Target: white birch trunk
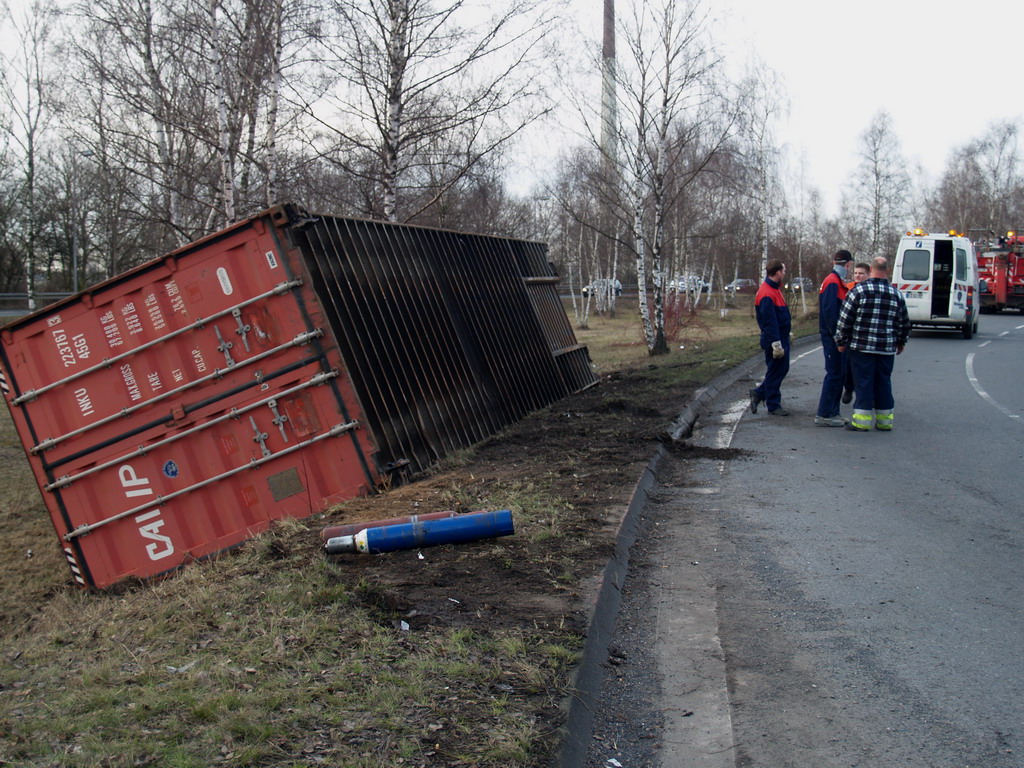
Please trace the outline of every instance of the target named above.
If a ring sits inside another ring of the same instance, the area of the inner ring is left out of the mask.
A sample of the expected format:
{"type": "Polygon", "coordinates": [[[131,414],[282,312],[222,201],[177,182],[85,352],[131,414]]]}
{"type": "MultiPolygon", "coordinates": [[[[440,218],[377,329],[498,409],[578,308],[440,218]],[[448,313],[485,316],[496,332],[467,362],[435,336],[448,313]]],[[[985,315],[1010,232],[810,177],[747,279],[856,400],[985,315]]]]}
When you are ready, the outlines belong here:
{"type": "Polygon", "coordinates": [[[611,274],[611,280],[612,290],[610,310],[611,315],[614,316],[616,311],[616,303],[617,297],[615,293],[615,287],[617,279],[617,268],[619,249],[619,239],[616,237],[613,244],[613,254],[611,274]]]}
{"type": "Polygon", "coordinates": [[[268,122],[266,148],[267,160],[267,182],[266,197],[268,208],[276,205],[278,201],[278,158],[276,137],[277,131],[278,106],[282,80],[282,69],[283,47],[282,39],[283,13],[283,0],[278,0],[275,4],[273,80],[268,113],[268,122]]]}
{"type": "Polygon", "coordinates": [[[166,112],[163,89],[154,59],[153,40],[153,14],[150,0],[143,0],[146,25],[144,32],[145,68],[149,82],[151,107],[155,125],[159,167],[158,171],[160,188],[167,201],[167,215],[169,224],[179,245],[184,245],[187,241],[182,228],[179,195],[173,182],[171,161],[168,137],[166,112]]]}
{"type": "Polygon", "coordinates": [[[383,162],[383,202],[385,218],[389,221],[397,221],[398,191],[400,179],[399,154],[402,131],[403,84],[407,59],[408,13],[407,0],[392,0],[391,35],[389,50],[389,100],[383,162]]]}
{"type": "Polygon", "coordinates": [[[646,286],[647,280],[646,255],[642,229],[643,211],[641,195],[640,169],[641,161],[637,159],[638,166],[635,170],[633,197],[634,216],[633,221],[633,235],[636,246],[636,269],[638,281],[638,307],[648,350],[654,349],[654,332],[651,321],[647,298],[646,286]]]}
{"type": "MultiPolygon", "coordinates": [[[[656,354],[667,352],[667,341],[665,335],[665,324],[663,294],[664,278],[662,265],[664,233],[665,193],[665,179],[667,172],[667,151],[669,120],[666,100],[667,96],[663,95],[661,108],[654,182],[654,234],[652,246],[652,266],[654,289],[654,304],[653,343],[648,347],[656,354]]],[[[663,86],[667,89],[667,81],[663,86]]]]}
{"type": "Polygon", "coordinates": [[[665,324],[663,294],[664,281],[662,271],[662,245],[664,234],[662,203],[656,194],[653,223],[654,233],[652,248],[652,267],[654,311],[652,332],[653,342],[649,348],[656,353],[665,349],[665,324]]]}
{"type": "Polygon", "coordinates": [[[227,95],[220,42],[217,15],[220,0],[210,0],[209,5],[211,40],[212,49],[211,53],[213,73],[216,89],[218,110],[219,146],[221,173],[221,191],[224,207],[225,225],[235,222],[235,192],[233,178],[233,167],[230,149],[230,135],[228,123],[227,95]]]}

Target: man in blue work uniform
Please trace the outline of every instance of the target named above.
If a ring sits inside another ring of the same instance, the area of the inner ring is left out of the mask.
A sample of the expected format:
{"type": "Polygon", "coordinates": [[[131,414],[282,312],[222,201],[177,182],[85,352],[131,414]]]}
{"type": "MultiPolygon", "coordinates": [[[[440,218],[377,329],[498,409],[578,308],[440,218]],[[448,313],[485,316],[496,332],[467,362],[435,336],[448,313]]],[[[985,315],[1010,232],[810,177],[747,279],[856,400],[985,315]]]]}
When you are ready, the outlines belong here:
{"type": "Polygon", "coordinates": [[[766,276],[755,297],[756,318],[760,329],[760,345],[764,351],[767,369],[763,382],[756,387],[749,390],[751,412],[756,413],[759,404],[764,402],[770,416],[789,416],[789,412],[781,406],[781,384],[788,372],[790,364],[790,349],[791,317],[789,309],[781,290],[786,270],[784,263],[776,258],[767,263],[766,276]]]}
{"type": "Polygon", "coordinates": [[[824,280],[819,290],[819,329],[825,361],[825,373],[814,423],[821,426],[842,427],[847,423],[840,415],[840,403],[847,374],[847,364],[846,355],[838,351],[834,337],[841,307],[847,293],[846,283],[849,265],[854,259],[848,250],[838,250],[833,258],[833,269],[824,280]]]}

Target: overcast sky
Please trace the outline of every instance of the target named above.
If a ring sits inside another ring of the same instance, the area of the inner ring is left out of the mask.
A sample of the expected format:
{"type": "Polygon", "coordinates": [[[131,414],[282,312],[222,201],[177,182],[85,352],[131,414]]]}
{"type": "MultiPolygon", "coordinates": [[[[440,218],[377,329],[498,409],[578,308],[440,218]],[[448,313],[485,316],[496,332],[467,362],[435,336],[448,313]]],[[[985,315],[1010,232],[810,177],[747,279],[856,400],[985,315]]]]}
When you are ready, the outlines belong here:
{"type": "MultiPolygon", "coordinates": [[[[956,3],[947,0],[849,0],[840,3],[817,0],[704,0],[704,7],[714,18],[714,40],[736,78],[753,55],[779,74],[788,95],[790,111],[777,128],[778,140],[786,146],[794,166],[803,158],[809,182],[822,192],[828,214],[836,215],[842,188],[856,167],[859,138],[880,110],[887,110],[907,161],[924,167],[932,184],[939,179],[951,150],[983,135],[994,122],[1024,118],[1024,96],[1018,86],[1024,71],[1024,45],[1014,41],[1024,30],[1024,4],[1018,0],[974,0],[956,3]]],[[[600,22],[603,0],[571,0],[585,36],[600,44],[600,22]]],[[[512,177],[521,192],[544,164],[536,161],[528,173],[512,177]]],[[[568,134],[562,142],[547,133],[543,141],[548,151],[580,140],[568,134]]],[[[622,17],[630,0],[617,0],[617,13],[622,17]]]]}
{"type": "Polygon", "coordinates": [[[991,123],[1024,116],[1024,97],[1019,86],[1023,71],[1021,46],[1013,40],[1024,31],[1024,3],[1001,0],[977,0],[955,3],[945,0],[857,0],[853,2],[823,2],[819,0],[707,0],[721,20],[719,38],[729,61],[740,62],[753,49],[765,64],[781,74],[790,97],[791,115],[779,128],[779,138],[790,145],[794,159],[804,151],[812,180],[832,207],[838,203],[840,189],[857,164],[858,139],[879,109],[888,110],[907,159],[924,167],[937,181],[952,149],[984,134],[991,123]]]}
{"type": "MultiPolygon", "coordinates": [[[[790,113],[778,127],[778,139],[787,145],[794,163],[804,156],[810,181],[821,190],[831,214],[835,214],[841,189],[856,166],[857,139],[880,109],[888,110],[908,161],[921,164],[936,181],[952,149],[982,135],[995,121],[1024,118],[1024,97],[1019,86],[1024,67],[1024,44],[1015,41],[1024,31],[1024,3],[1019,0],[972,0],[956,3],[946,0],[703,0],[705,9],[715,18],[714,36],[731,69],[738,75],[753,54],[779,74],[789,95],[790,113]]],[[[542,130],[542,150],[523,148],[518,154],[523,166],[512,177],[514,190],[524,194],[554,159],[557,150],[581,140],[569,125],[560,137],[549,123],[542,130]]],[[[571,0],[584,35],[599,49],[603,0],[571,0]]],[[[618,0],[620,17],[634,0],[618,0]]],[[[29,0],[7,0],[15,9],[26,5],[29,0]]]]}

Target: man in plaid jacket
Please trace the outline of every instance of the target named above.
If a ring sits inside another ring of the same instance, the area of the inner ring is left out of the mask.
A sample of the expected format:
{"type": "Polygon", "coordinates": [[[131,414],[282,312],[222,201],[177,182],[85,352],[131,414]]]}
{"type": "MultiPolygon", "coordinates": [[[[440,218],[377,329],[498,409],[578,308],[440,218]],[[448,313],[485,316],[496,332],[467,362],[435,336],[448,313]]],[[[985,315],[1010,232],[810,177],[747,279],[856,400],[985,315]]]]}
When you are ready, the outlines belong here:
{"type": "Polygon", "coordinates": [[[904,297],[887,279],[887,260],[882,256],[872,260],[870,277],[849,290],[841,308],[836,328],[835,341],[840,352],[847,351],[855,382],[854,412],[848,428],[857,431],[868,431],[873,427],[878,430],[887,431],[892,430],[894,401],[891,384],[891,378],[895,356],[902,353],[909,337],[911,327],[904,297]]]}

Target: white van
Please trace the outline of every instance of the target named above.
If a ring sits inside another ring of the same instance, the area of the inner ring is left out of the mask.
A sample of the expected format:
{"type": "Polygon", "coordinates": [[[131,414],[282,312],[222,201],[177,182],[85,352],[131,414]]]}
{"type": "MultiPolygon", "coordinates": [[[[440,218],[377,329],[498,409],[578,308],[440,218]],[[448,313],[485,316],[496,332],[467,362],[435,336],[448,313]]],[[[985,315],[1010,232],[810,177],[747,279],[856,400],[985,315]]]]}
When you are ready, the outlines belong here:
{"type": "Polygon", "coordinates": [[[977,332],[979,309],[979,274],[976,254],[969,239],[955,234],[930,234],[918,229],[901,237],[892,271],[892,284],[900,290],[905,298],[911,323],[915,327],[958,328],[967,340],[977,332]]]}

